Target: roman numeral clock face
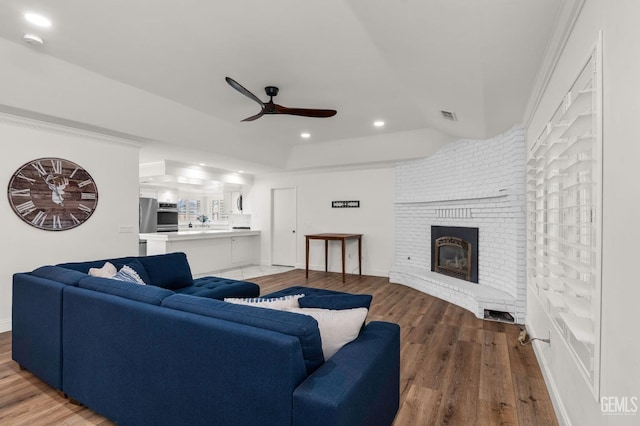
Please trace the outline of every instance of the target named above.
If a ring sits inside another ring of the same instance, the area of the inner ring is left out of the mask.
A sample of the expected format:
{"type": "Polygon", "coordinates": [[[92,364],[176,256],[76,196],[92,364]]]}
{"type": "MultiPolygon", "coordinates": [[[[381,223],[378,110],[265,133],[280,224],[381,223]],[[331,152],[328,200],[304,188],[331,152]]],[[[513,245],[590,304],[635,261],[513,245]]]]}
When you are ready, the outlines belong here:
{"type": "Polygon", "coordinates": [[[8,195],[9,201],[16,215],[30,225],[40,229],[56,231],[71,229],[78,226],[88,220],[97,207],[98,197],[97,187],[93,179],[87,171],[80,166],[70,161],[58,158],[41,158],[29,162],[22,166],[13,174],[8,187],[8,195]]]}

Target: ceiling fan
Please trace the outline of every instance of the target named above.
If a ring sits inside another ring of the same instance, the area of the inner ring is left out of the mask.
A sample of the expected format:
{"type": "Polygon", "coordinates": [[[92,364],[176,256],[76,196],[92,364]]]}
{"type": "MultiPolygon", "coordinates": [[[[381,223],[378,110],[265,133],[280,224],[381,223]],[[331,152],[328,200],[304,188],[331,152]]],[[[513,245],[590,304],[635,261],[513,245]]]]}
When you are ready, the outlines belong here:
{"type": "Polygon", "coordinates": [[[236,90],[256,102],[261,106],[261,111],[257,114],[240,121],[252,121],[261,117],[265,114],[284,114],[311,117],[315,117],[324,118],[334,116],[337,112],[336,110],[322,109],[292,108],[285,107],[274,103],[272,98],[277,95],[279,90],[277,87],[271,86],[265,87],[265,91],[270,100],[265,103],[252,93],[230,77],[225,77],[227,83],[236,90]]]}

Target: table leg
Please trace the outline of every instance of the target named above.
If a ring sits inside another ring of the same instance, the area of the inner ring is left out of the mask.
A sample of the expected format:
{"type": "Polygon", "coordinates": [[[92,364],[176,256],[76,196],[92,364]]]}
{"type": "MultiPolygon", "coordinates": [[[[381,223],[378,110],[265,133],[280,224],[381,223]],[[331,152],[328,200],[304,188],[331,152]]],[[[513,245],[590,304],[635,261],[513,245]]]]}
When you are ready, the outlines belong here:
{"type": "Polygon", "coordinates": [[[309,239],[307,236],[306,241],[306,273],[305,277],[308,278],[309,266],[309,239]]]}
{"type": "Polygon", "coordinates": [[[361,245],[361,237],[358,237],[358,251],[359,269],[359,275],[362,275],[362,266],[361,245]]]}
{"type": "Polygon", "coordinates": [[[345,240],[343,237],[342,242],[342,281],[344,284],[346,280],[345,271],[345,240]]]}
{"type": "Polygon", "coordinates": [[[325,272],[328,272],[328,240],[325,240],[325,272]]]}

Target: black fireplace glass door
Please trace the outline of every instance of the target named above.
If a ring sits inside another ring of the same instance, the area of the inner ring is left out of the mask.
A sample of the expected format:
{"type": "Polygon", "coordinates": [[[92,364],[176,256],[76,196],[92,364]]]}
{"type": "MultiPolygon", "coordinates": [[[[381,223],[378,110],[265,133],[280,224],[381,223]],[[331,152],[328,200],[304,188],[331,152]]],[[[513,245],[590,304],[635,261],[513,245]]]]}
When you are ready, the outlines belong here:
{"type": "MultiPolygon", "coordinates": [[[[464,227],[431,226],[431,270],[436,272],[436,240],[443,237],[452,237],[461,239],[470,244],[471,248],[470,259],[464,259],[471,262],[470,282],[478,283],[478,228],[464,227]]],[[[451,252],[445,254],[445,258],[450,257],[451,252]]],[[[456,250],[453,248],[447,248],[447,250],[456,250]]],[[[442,252],[440,258],[442,259],[442,252]]]]}

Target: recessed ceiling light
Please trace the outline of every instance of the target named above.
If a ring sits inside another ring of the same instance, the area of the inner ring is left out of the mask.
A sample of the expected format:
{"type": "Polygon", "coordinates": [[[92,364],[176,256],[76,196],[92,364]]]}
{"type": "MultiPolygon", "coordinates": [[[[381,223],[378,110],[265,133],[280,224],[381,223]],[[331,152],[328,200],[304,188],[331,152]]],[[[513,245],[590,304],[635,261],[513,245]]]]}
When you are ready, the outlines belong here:
{"type": "Polygon", "coordinates": [[[206,166],[206,164],[204,163],[199,163],[200,166],[206,166]]]}
{"type": "Polygon", "coordinates": [[[42,38],[36,35],[32,34],[26,34],[23,36],[23,40],[28,43],[32,45],[43,45],[44,43],[42,38]]]}
{"type": "Polygon", "coordinates": [[[244,170],[239,170],[238,173],[242,174],[243,172],[244,174],[244,170]]]}
{"type": "Polygon", "coordinates": [[[373,123],[375,127],[383,127],[385,124],[385,122],[380,120],[378,120],[373,123]]]}
{"type": "Polygon", "coordinates": [[[38,14],[30,13],[25,13],[24,16],[26,20],[35,25],[41,27],[50,27],[52,24],[50,20],[44,16],[38,14]]]}
{"type": "Polygon", "coordinates": [[[306,139],[310,138],[311,134],[307,132],[302,132],[300,136],[305,139],[306,139]]]}

